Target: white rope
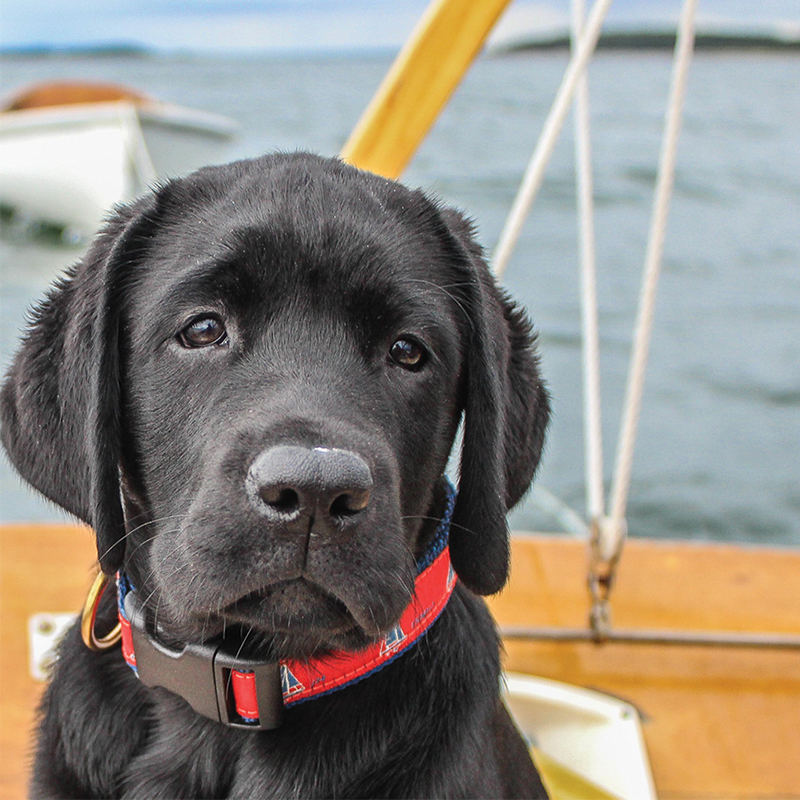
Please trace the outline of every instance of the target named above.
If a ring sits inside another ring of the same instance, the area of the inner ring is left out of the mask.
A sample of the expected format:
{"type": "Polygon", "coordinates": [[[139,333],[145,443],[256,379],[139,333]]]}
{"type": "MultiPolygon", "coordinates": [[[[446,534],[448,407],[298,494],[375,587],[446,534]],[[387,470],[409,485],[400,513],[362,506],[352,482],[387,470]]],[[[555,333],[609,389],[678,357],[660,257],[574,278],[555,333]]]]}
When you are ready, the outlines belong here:
{"type": "Polygon", "coordinates": [[[532,488],[530,497],[536,508],[551,516],[559,525],[561,531],[583,538],[588,538],[589,531],[585,522],[580,515],[573,510],[569,505],[538,483],[534,483],[532,488]]]}
{"type": "Polygon", "coordinates": [[[541,133],[536,148],[527,168],[503,230],[493,257],[493,271],[498,278],[504,274],[508,261],[519,236],[523,224],[542,181],[544,172],[564,123],[580,77],[583,73],[595,49],[602,25],[612,0],[596,0],[573,54],[541,133]]]}
{"type": "Polygon", "coordinates": [[[498,278],[502,276],[519,237],[523,224],[543,180],[544,172],[561,130],[571,101],[575,97],[576,150],[581,258],[581,289],[583,344],[585,455],[588,517],[597,524],[597,556],[608,563],[618,561],[627,534],[625,515],[630,484],[632,462],[639,416],[670,201],[674,182],[675,160],[689,66],[694,45],[694,22],[698,0],[684,0],[677,38],[664,135],[661,148],[647,248],[613,482],[607,518],[603,510],[603,466],[600,403],[599,350],[590,143],[588,117],[588,87],[584,74],[612,0],[596,0],[586,23],[582,28],[583,0],[573,0],[573,53],[500,237],[493,259],[493,271],[498,278]]]}
{"type": "MultiPolygon", "coordinates": [[[[581,275],[582,356],[583,374],[584,446],[587,514],[589,520],[599,523],[604,514],[604,502],[599,347],[599,329],[596,286],[596,267],[591,142],[590,134],[588,77],[585,71],[578,81],[574,106],[575,146],[581,275]]],[[[572,42],[574,50],[582,32],[584,21],[584,0],[572,0],[572,42]]]]}
{"type": "Polygon", "coordinates": [[[660,271],[669,206],[674,180],[676,152],[689,66],[694,44],[694,23],[697,0],[684,0],[676,46],[665,130],[661,149],[652,215],[628,379],[611,496],[609,518],[600,530],[600,556],[606,559],[618,559],[626,536],[625,516],[630,485],[632,462],[651,336],[656,294],[660,271]]]}

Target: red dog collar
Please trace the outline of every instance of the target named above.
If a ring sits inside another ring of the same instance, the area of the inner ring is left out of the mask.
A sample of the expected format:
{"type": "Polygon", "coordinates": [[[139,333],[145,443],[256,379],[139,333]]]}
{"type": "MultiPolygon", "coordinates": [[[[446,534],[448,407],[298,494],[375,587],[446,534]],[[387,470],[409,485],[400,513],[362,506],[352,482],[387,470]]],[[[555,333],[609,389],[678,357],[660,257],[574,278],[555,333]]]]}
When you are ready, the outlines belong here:
{"type": "Polygon", "coordinates": [[[347,687],[380,670],[415,644],[436,620],[448,602],[456,583],[456,576],[451,565],[447,540],[450,519],[455,500],[455,490],[448,484],[447,510],[434,539],[418,565],[414,596],[395,627],[380,641],[359,652],[335,652],[321,658],[306,661],[284,660],[279,663],[246,660],[226,651],[224,642],[217,644],[187,645],[181,650],[174,650],[159,642],[149,630],[138,598],[124,575],[118,575],[119,618],[122,629],[122,650],[124,658],[146,686],[165,688],[183,697],[197,712],[228,725],[255,730],[271,729],[279,726],[283,709],[347,687]]]}

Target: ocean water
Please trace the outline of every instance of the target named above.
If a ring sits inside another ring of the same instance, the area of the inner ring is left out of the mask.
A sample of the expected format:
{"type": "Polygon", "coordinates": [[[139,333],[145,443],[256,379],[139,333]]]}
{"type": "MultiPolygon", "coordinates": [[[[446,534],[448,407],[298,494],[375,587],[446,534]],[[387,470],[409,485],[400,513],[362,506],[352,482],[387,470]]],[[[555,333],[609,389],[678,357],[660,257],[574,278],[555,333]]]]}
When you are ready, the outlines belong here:
{"type": "MultiPolygon", "coordinates": [[[[800,546],[800,69],[797,54],[698,53],[692,66],[629,504],[630,535],[800,546]]],[[[229,115],[242,125],[228,156],[237,159],[279,149],[303,148],[329,155],[337,153],[389,63],[388,56],[313,58],[106,57],[4,58],[0,64],[4,92],[34,80],[75,77],[120,81],[164,99],[229,115]]],[[[597,55],[590,72],[602,358],[602,382],[606,479],[611,475],[670,72],[669,53],[608,52],[597,55]]],[[[476,221],[483,244],[491,251],[566,64],[565,53],[543,53],[481,59],[474,67],[403,178],[465,211],[476,221]]],[[[529,310],[539,330],[544,373],[553,396],[554,416],[538,482],[581,514],[584,508],[577,245],[571,122],[567,124],[504,282],[529,310]]],[[[29,306],[61,269],[80,256],[80,249],[27,240],[7,228],[0,244],[2,275],[0,358],[5,370],[29,306]]],[[[63,514],[25,489],[4,459],[0,465],[0,517],[5,521],[63,519],[63,514]]],[[[558,525],[531,498],[512,514],[514,527],[558,530],[558,525]]]]}

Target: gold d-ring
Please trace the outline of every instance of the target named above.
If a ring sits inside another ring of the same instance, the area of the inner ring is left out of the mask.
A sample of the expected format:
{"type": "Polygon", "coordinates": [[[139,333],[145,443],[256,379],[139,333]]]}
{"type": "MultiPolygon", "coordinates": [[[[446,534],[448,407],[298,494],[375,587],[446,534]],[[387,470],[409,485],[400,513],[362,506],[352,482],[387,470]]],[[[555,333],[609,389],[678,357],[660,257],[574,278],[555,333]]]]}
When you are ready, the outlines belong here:
{"type": "Polygon", "coordinates": [[[121,639],[121,626],[119,621],[111,632],[101,638],[97,638],[94,629],[95,620],[100,599],[102,596],[108,580],[107,576],[101,571],[97,576],[87,596],[83,609],[81,619],[81,633],[84,644],[91,650],[100,651],[108,649],[116,644],[121,639]]]}

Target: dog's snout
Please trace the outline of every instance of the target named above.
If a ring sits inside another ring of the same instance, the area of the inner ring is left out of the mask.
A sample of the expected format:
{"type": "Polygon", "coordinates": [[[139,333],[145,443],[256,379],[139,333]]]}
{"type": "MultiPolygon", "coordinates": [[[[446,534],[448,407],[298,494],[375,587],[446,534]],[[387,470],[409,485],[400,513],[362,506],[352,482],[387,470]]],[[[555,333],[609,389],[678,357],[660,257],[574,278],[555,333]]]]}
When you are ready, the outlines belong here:
{"type": "Polygon", "coordinates": [[[372,473],[366,462],[358,454],[342,449],[318,447],[311,448],[292,445],[279,445],[262,452],[251,464],[246,481],[247,492],[251,502],[260,513],[277,522],[288,523],[315,520],[322,525],[358,514],[369,506],[373,485],[372,473]]]}

